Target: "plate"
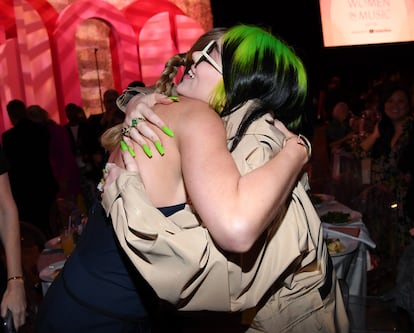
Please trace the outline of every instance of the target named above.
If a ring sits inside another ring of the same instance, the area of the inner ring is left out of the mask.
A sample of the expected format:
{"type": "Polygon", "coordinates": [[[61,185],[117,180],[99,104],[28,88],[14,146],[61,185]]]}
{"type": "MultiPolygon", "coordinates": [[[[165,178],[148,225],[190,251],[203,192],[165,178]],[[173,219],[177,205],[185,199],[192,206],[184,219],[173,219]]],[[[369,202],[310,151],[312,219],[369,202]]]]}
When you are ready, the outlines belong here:
{"type": "Polygon", "coordinates": [[[49,282],[53,282],[53,281],[60,272],[62,269],[64,265],[66,260],[62,260],[49,265],[50,266],[45,267],[39,274],[40,279],[43,281],[49,282]]]}
{"type": "Polygon", "coordinates": [[[44,245],[46,249],[60,249],[62,248],[61,243],[60,235],[47,241],[44,245]]]}
{"type": "Polygon", "coordinates": [[[351,222],[360,221],[362,217],[362,213],[355,211],[351,210],[346,212],[342,211],[329,211],[324,214],[320,216],[320,218],[322,222],[336,225],[346,224],[351,222]]]}
{"type": "Polygon", "coordinates": [[[339,240],[339,241],[343,248],[340,252],[333,253],[329,252],[329,253],[332,257],[343,256],[351,253],[357,249],[358,245],[358,241],[349,238],[331,237],[328,239],[332,239],[339,240]]]}

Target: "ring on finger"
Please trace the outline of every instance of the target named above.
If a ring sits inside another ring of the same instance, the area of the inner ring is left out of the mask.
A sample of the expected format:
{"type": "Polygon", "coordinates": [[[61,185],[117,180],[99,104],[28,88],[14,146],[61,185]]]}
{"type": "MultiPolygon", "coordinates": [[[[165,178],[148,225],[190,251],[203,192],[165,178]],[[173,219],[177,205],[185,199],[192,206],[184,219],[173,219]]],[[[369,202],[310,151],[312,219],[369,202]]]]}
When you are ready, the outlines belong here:
{"type": "Polygon", "coordinates": [[[129,137],[130,134],[129,134],[131,130],[134,127],[132,126],[126,126],[128,127],[123,127],[122,130],[122,135],[129,137]]]}
{"type": "Polygon", "coordinates": [[[145,121],[145,118],[141,117],[136,117],[138,118],[133,118],[131,121],[131,125],[132,127],[136,127],[137,126],[139,121],[145,121]]]}

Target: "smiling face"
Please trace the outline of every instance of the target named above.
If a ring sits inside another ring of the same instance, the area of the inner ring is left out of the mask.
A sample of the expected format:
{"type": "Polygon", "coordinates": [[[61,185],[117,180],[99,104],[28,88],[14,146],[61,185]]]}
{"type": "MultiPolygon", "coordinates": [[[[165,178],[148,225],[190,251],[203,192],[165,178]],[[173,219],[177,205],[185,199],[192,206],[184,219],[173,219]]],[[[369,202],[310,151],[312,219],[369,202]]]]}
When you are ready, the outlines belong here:
{"type": "Polygon", "coordinates": [[[392,121],[396,121],[404,119],[410,114],[410,110],[409,99],[407,95],[404,91],[400,90],[395,90],[392,94],[384,103],[384,112],[392,121]]]}
{"type": "Polygon", "coordinates": [[[221,58],[217,41],[212,41],[201,51],[194,51],[192,57],[194,62],[189,71],[183,78],[177,87],[177,92],[182,95],[187,97],[199,99],[208,103],[210,99],[213,88],[215,87],[222,78],[221,70],[222,72],[221,58]]]}

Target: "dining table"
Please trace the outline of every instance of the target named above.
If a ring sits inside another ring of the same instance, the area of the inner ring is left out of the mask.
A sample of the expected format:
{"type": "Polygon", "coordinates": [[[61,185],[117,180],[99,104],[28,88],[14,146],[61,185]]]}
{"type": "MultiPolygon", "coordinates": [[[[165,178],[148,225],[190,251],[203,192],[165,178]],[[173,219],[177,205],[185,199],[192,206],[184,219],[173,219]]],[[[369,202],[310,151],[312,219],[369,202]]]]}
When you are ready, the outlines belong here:
{"type": "MultiPolygon", "coordinates": [[[[330,253],[331,258],[340,284],[343,296],[350,320],[352,328],[363,328],[365,324],[365,302],[367,294],[367,273],[371,268],[370,255],[369,250],[376,247],[375,242],[371,239],[369,231],[363,221],[363,217],[361,213],[352,209],[344,204],[336,200],[333,195],[316,193],[318,194],[309,194],[322,223],[324,237],[327,243],[331,240],[337,240],[341,245],[341,249],[330,253]]],[[[47,241],[38,259],[37,266],[42,287],[42,292],[44,296],[57,274],[63,267],[67,258],[63,251],[60,237],[58,236],[47,241]]]]}
{"type": "Polygon", "coordinates": [[[329,243],[335,241],[342,245],[339,248],[333,247],[330,255],[336,272],[350,320],[351,327],[355,329],[364,329],[366,322],[365,316],[366,312],[365,308],[367,293],[367,273],[371,269],[370,250],[377,246],[370,236],[368,228],[363,221],[363,217],[361,213],[336,200],[334,196],[329,194],[311,194],[311,198],[319,198],[316,204],[314,199],[313,199],[315,208],[321,220],[323,229],[324,237],[328,245],[328,250],[330,250],[329,243]]]}
{"type": "Polygon", "coordinates": [[[335,180],[340,179],[343,174],[348,173],[352,173],[355,178],[360,180],[361,184],[370,184],[371,160],[370,158],[366,158],[360,159],[356,158],[352,151],[343,147],[339,147],[331,150],[331,159],[330,163],[331,175],[332,179],[335,180]]]}
{"type": "Polygon", "coordinates": [[[37,269],[39,273],[39,276],[41,283],[43,297],[47,291],[54,279],[63,267],[68,256],[64,254],[59,235],[47,241],[44,248],[41,252],[38,259],[37,264],[37,269]]]}

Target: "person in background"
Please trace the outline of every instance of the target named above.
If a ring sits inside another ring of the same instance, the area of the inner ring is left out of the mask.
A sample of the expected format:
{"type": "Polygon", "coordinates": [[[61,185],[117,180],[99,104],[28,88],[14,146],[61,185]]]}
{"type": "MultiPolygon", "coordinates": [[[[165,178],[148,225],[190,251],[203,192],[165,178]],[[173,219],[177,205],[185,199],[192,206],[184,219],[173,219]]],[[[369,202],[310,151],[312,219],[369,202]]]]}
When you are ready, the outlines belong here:
{"type": "Polygon", "coordinates": [[[409,208],[413,204],[406,201],[408,191],[413,181],[412,169],[407,165],[412,158],[401,158],[413,153],[409,150],[412,145],[414,121],[412,114],[410,102],[411,98],[407,86],[394,82],[384,82],[381,87],[379,109],[381,119],[376,125],[371,133],[355,147],[354,154],[359,158],[369,158],[371,162],[370,175],[370,186],[362,192],[358,200],[361,204],[360,211],[369,214],[365,206],[371,205],[376,212],[386,208],[387,212],[371,220],[366,216],[366,222],[372,236],[377,245],[377,254],[380,260],[380,266],[377,273],[395,275],[397,262],[405,249],[412,241],[409,231],[414,222],[408,213],[409,208]],[[387,200],[381,204],[377,199],[382,194],[387,200]],[[394,218],[390,219],[383,219],[391,213],[394,218]]]}
{"type": "Polygon", "coordinates": [[[102,124],[105,130],[114,126],[117,124],[122,123],[125,117],[125,115],[119,108],[116,103],[116,101],[119,96],[118,90],[113,89],[109,89],[104,92],[103,98],[103,102],[105,110],[102,120],[102,124]]]}
{"type": "Polygon", "coordinates": [[[5,255],[5,281],[3,281],[3,274],[1,277],[1,316],[5,319],[8,309],[12,312],[14,326],[17,330],[25,323],[26,317],[26,300],[25,287],[21,260],[20,233],[19,219],[16,205],[12,195],[8,174],[10,166],[0,144],[0,236],[5,255]]]}
{"type": "MultiPolygon", "coordinates": [[[[342,146],[347,145],[345,144],[354,137],[354,133],[352,128],[349,123],[350,114],[351,112],[347,103],[342,100],[334,105],[332,113],[332,120],[327,123],[326,130],[326,136],[328,145],[329,153],[336,149],[338,149],[342,146]]],[[[351,147],[346,147],[348,151],[351,147]]]]}
{"type": "Polygon", "coordinates": [[[14,199],[18,209],[20,221],[24,221],[32,224],[39,228],[47,237],[52,237],[50,226],[50,215],[51,209],[56,201],[58,189],[58,184],[54,175],[49,156],[49,152],[50,136],[48,130],[43,126],[34,122],[28,118],[26,106],[24,102],[20,100],[11,100],[7,105],[7,111],[13,126],[2,134],[2,141],[4,152],[10,163],[9,178],[14,199]]]}
{"type": "Polygon", "coordinates": [[[342,100],[347,99],[348,95],[344,86],[344,80],[340,74],[332,74],[327,80],[325,86],[320,89],[318,100],[317,113],[320,120],[324,122],[328,122],[332,120],[332,114],[334,105],[338,102],[342,100]]]}
{"type": "Polygon", "coordinates": [[[361,116],[363,120],[363,125],[360,131],[364,134],[372,133],[376,124],[380,119],[380,114],[378,110],[379,100],[379,94],[377,86],[373,86],[368,88],[366,92],[362,95],[363,107],[363,111],[361,112],[361,116]]]}
{"type": "MultiPolygon", "coordinates": [[[[412,180],[407,191],[405,201],[406,213],[411,222],[412,222],[408,230],[411,241],[405,249],[398,263],[395,287],[391,291],[385,295],[385,299],[392,300],[395,305],[408,313],[411,321],[412,328],[414,328],[414,240],[413,242],[414,232],[414,181],[412,180]]],[[[409,142],[405,150],[400,159],[400,163],[402,170],[414,177],[414,161],[412,157],[412,153],[414,150],[414,135],[411,135],[409,142]]]]}
{"type": "Polygon", "coordinates": [[[104,109],[102,113],[98,114],[90,115],[88,119],[91,128],[94,132],[94,136],[96,140],[97,145],[100,145],[100,137],[105,130],[123,121],[124,117],[124,113],[119,109],[116,103],[116,99],[120,96],[119,95],[118,91],[114,89],[107,89],[103,95],[103,105],[104,109]]]}
{"type": "Polygon", "coordinates": [[[103,104],[104,108],[103,113],[91,115],[88,119],[88,122],[91,140],[91,167],[87,174],[87,176],[96,186],[102,177],[102,169],[103,169],[108,157],[106,151],[102,146],[100,140],[101,136],[105,130],[115,125],[123,122],[125,114],[117,107],[116,100],[119,96],[119,92],[114,89],[108,89],[104,92],[103,99],[103,104]]]}
{"type": "Polygon", "coordinates": [[[86,208],[90,208],[95,197],[96,185],[95,180],[88,177],[88,173],[92,168],[92,158],[93,146],[86,115],[84,109],[75,103],[68,103],[65,107],[65,112],[68,119],[68,122],[64,125],[68,132],[72,151],[75,157],[80,173],[81,188],[85,202],[86,208]]]}
{"type": "Polygon", "coordinates": [[[30,105],[27,109],[29,119],[45,127],[49,132],[50,137],[49,144],[49,156],[54,175],[59,185],[59,190],[57,194],[57,198],[67,200],[77,204],[81,207],[85,206],[83,197],[81,192],[80,179],[80,172],[76,162],[75,156],[72,152],[69,135],[64,126],[57,123],[53,120],[49,118],[49,114],[45,109],[38,105],[30,105]]]}
{"type": "Polygon", "coordinates": [[[139,80],[135,80],[131,82],[128,85],[128,87],[146,87],[145,83],[139,80]]]}

